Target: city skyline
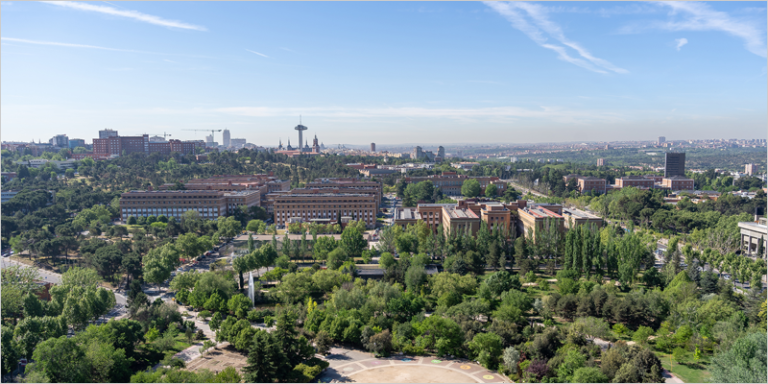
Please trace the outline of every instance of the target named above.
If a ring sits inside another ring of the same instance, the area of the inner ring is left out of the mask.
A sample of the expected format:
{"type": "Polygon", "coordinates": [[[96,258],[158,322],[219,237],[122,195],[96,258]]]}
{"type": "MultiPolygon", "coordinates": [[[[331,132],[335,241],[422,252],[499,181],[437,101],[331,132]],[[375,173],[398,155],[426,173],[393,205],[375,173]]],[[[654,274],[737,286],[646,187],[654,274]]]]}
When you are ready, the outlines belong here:
{"type": "Polygon", "coordinates": [[[205,134],[183,133],[184,129],[229,129],[233,137],[266,147],[296,136],[293,130],[302,114],[307,136],[319,135],[324,143],[389,146],[408,143],[463,144],[568,142],[652,140],[661,135],[669,139],[764,138],[766,122],[765,10],[764,3],[405,3],[158,3],[2,2],[2,77],[3,141],[47,140],[58,133],[90,142],[100,129],[112,128],[124,135],[173,133],[173,139],[200,140],[205,134]]]}

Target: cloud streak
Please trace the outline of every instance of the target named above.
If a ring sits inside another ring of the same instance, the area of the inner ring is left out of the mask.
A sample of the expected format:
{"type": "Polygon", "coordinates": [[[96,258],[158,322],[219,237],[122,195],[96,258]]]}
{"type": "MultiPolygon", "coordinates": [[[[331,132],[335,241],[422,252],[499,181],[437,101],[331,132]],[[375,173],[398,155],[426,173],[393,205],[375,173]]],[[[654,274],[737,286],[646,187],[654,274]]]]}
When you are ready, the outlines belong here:
{"type": "Polygon", "coordinates": [[[67,1],[42,1],[45,3],[62,7],[84,11],[93,12],[114,16],[123,17],[146,23],[172,28],[202,31],[207,31],[206,27],[191,24],[180,21],[165,19],[157,16],[145,14],[137,11],[118,9],[106,6],[86,3],[67,1]]]}
{"type": "Polygon", "coordinates": [[[586,49],[579,44],[566,38],[560,26],[548,19],[548,12],[546,8],[539,5],[523,2],[483,2],[488,6],[506,19],[517,29],[525,34],[541,47],[555,51],[559,59],[592,71],[605,74],[610,72],[624,74],[629,72],[624,69],[616,66],[606,60],[595,57],[586,49]],[[574,50],[578,57],[574,56],[567,48],[574,50]],[[557,42],[550,42],[550,38],[557,42]]]}
{"type": "Polygon", "coordinates": [[[765,37],[766,31],[754,23],[735,18],[724,12],[714,10],[708,4],[697,2],[685,2],[671,1],[655,3],[660,7],[666,7],[671,10],[669,20],[648,22],[625,26],[620,31],[626,33],[635,33],[650,29],[673,31],[720,31],[743,40],[745,48],[753,54],[763,57],[767,57],[765,37]]]}
{"type": "Polygon", "coordinates": [[[41,45],[58,46],[76,48],[82,48],[103,50],[123,52],[139,53],[152,54],[158,54],[156,53],[143,51],[124,49],[113,48],[90,45],[66,43],[43,41],[32,40],[6,37],[0,37],[1,41],[9,41],[30,44],[41,45]]]}
{"type": "Polygon", "coordinates": [[[250,52],[263,57],[268,58],[270,57],[266,55],[252,50],[246,49],[246,51],[250,52]]]}
{"type": "Polygon", "coordinates": [[[675,39],[676,45],[676,50],[679,51],[680,51],[681,48],[688,43],[688,40],[685,38],[681,38],[679,39],[675,39]]]}
{"type": "Polygon", "coordinates": [[[257,117],[278,117],[298,115],[337,118],[444,118],[458,120],[467,119],[508,118],[543,118],[559,122],[583,124],[594,122],[614,122],[623,121],[623,117],[615,113],[565,109],[558,107],[551,107],[543,106],[538,109],[529,109],[517,107],[462,108],[388,107],[363,108],[335,107],[283,108],[243,106],[244,107],[228,107],[215,109],[214,112],[240,116],[257,117]]]}

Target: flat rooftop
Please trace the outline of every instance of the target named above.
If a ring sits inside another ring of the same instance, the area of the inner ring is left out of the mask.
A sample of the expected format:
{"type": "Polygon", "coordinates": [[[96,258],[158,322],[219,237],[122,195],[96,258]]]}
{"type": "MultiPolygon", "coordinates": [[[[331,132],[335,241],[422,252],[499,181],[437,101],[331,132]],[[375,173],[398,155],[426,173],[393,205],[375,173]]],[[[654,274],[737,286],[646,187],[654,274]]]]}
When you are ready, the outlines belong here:
{"type": "Polygon", "coordinates": [[[478,216],[472,211],[470,209],[453,207],[445,207],[451,219],[478,219],[478,216]]]}
{"type": "Polygon", "coordinates": [[[145,194],[143,193],[160,194],[195,194],[202,193],[217,194],[221,191],[213,190],[150,190],[132,190],[125,193],[138,193],[145,194]]]}
{"type": "Polygon", "coordinates": [[[395,220],[421,220],[421,214],[414,208],[399,208],[395,210],[395,220]]]}
{"type": "Polygon", "coordinates": [[[548,209],[542,207],[538,207],[534,206],[535,207],[527,207],[523,209],[523,213],[524,212],[536,218],[545,218],[549,217],[554,218],[561,218],[564,217],[548,209]]]}
{"type": "Polygon", "coordinates": [[[600,217],[581,210],[574,208],[564,208],[563,211],[563,216],[568,215],[573,216],[577,218],[588,219],[603,219],[600,217]]]}
{"type": "Polygon", "coordinates": [[[257,190],[245,190],[243,191],[231,191],[224,192],[225,197],[226,196],[246,196],[254,194],[258,194],[261,193],[257,190]]]}
{"type": "Polygon", "coordinates": [[[285,198],[304,197],[373,197],[369,194],[363,194],[341,193],[320,193],[316,194],[284,194],[279,197],[285,198]]]}

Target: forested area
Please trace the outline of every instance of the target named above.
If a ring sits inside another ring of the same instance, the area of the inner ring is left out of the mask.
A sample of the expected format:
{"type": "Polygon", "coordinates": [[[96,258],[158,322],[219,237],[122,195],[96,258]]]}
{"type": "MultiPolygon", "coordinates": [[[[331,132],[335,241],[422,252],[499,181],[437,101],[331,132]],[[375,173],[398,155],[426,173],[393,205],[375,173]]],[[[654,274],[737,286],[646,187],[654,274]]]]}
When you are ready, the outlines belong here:
{"type": "MultiPolygon", "coordinates": [[[[189,211],[179,220],[163,216],[131,219],[124,225],[113,224],[121,191],[219,174],[272,172],[298,186],[317,177],[354,177],[358,172],[343,165],[356,160],[334,156],[306,159],[290,159],[269,153],[245,151],[210,155],[207,165],[183,156],[129,156],[107,161],[81,161],[77,174],[18,167],[25,177],[2,184],[23,191],[3,206],[2,237],[22,260],[50,264],[64,273],[63,283],[50,289],[51,301],[42,300],[31,269],[11,268],[2,271],[3,374],[7,374],[21,357],[30,358],[25,380],[29,382],[308,382],[328,365],[313,352],[326,353],[333,344],[367,350],[381,357],[394,353],[467,357],[518,382],[660,382],[662,367],[675,371],[680,366],[718,380],[765,381],[765,351],[766,303],[759,278],[766,273],[765,262],[739,255],[737,221],[750,220],[755,207],[766,202],[764,193],[751,200],[729,195],[695,205],[683,199],[676,207],[663,203],[663,193],[631,188],[601,196],[579,196],[564,186],[562,199],[626,224],[561,232],[549,221],[534,235],[520,236],[506,228],[482,226],[476,236],[454,231],[445,236],[442,226],[435,233],[423,222],[405,229],[395,225],[381,230],[377,249],[368,249],[364,224],[294,225],[287,229],[302,239],[277,241],[275,226],[266,226],[264,210],[244,210],[231,217],[208,221],[189,211]],[[214,346],[174,302],[150,301],[141,285],[159,285],[168,281],[178,303],[194,308],[216,334],[216,341],[226,341],[249,358],[241,374],[234,370],[189,372],[174,354],[202,341],[204,352],[214,346]],[[247,252],[228,265],[213,263],[210,271],[174,273],[180,265],[245,230],[273,234],[272,241],[249,241],[247,252]],[[115,284],[127,279],[127,319],[99,324],[95,321],[115,306],[115,294],[102,286],[115,284]],[[248,299],[244,276],[249,272],[276,286],[258,295],[255,305],[248,299]],[[663,268],[656,269],[653,252],[660,237],[671,237],[663,268]],[[357,277],[359,263],[377,263],[384,273],[380,280],[357,277]],[[746,293],[738,293],[723,272],[752,286],[746,293]],[[596,337],[614,346],[604,350],[590,341],[596,337]],[[321,234],[341,232],[340,240],[321,234]]],[[[585,170],[536,166],[525,172],[485,162],[468,174],[545,178],[557,188],[564,172],[585,170]]],[[[427,181],[394,188],[412,203],[441,200],[440,191],[427,181]]],[[[468,185],[461,192],[469,197],[479,196],[479,186],[468,185]]],[[[498,199],[516,201],[518,192],[511,188],[498,199]]]]}

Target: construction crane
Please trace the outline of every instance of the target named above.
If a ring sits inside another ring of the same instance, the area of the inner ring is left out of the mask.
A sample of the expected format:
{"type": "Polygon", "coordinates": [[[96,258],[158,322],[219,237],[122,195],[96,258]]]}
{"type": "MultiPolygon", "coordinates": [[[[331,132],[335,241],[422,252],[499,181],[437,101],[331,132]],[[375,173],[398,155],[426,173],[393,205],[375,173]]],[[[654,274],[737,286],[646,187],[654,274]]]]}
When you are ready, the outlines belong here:
{"type": "Polygon", "coordinates": [[[206,130],[196,129],[184,129],[184,131],[193,131],[198,132],[203,131],[201,132],[206,132],[210,131],[211,133],[211,137],[213,138],[214,133],[217,132],[222,132],[222,130],[221,129],[217,130],[212,129],[210,130],[204,129],[206,130]]]}

